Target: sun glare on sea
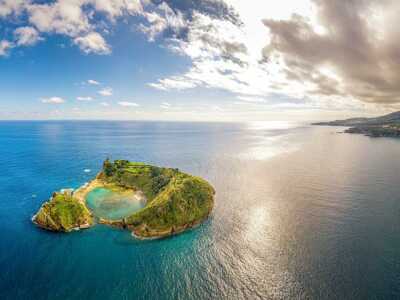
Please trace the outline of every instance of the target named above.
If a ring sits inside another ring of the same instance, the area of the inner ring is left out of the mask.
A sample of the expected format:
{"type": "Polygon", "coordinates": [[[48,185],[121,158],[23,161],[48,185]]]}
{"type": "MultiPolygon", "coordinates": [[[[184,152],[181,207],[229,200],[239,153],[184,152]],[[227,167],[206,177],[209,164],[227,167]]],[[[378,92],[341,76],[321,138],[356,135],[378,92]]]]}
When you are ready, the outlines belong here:
{"type": "Polygon", "coordinates": [[[247,123],[247,128],[251,130],[272,130],[287,129],[292,128],[297,126],[294,122],[286,121],[253,121],[255,122],[251,122],[247,123]]]}
{"type": "Polygon", "coordinates": [[[281,154],[292,152],[298,149],[299,145],[288,138],[291,134],[290,130],[299,126],[298,123],[286,121],[261,121],[259,122],[251,122],[246,124],[249,131],[250,129],[252,140],[247,150],[239,155],[241,158],[255,160],[267,160],[281,154]]]}
{"type": "Polygon", "coordinates": [[[270,220],[267,208],[264,206],[256,206],[258,207],[253,207],[249,212],[248,223],[247,221],[246,229],[244,233],[246,240],[250,242],[254,242],[258,240],[263,234],[270,220]]]}

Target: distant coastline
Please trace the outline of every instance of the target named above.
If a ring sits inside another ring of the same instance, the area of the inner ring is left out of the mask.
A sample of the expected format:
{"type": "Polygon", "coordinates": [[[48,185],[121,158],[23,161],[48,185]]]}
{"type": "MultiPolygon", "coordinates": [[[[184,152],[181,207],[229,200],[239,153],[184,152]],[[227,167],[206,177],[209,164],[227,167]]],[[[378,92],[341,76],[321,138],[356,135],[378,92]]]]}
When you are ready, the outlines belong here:
{"type": "Polygon", "coordinates": [[[372,137],[400,137],[400,112],[396,112],[382,116],[373,118],[354,118],[342,120],[338,120],[325,122],[312,123],[312,125],[323,126],[340,126],[349,127],[344,132],[348,133],[357,134],[361,134],[372,137]]]}

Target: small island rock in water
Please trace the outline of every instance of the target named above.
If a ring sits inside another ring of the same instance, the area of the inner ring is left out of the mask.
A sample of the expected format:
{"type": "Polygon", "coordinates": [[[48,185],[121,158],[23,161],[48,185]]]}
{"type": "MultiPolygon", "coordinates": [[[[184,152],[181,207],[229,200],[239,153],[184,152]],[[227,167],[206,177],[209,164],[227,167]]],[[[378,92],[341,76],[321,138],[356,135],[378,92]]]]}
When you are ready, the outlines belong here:
{"type": "Polygon", "coordinates": [[[93,180],[74,191],[69,189],[54,193],[48,202],[44,203],[32,219],[35,224],[44,229],[60,232],[68,232],[93,226],[96,222],[111,225],[130,230],[136,238],[158,238],[173,235],[195,226],[206,220],[213,208],[215,191],[213,187],[204,179],[181,172],[177,169],[165,168],[124,160],[117,160],[113,162],[107,159],[103,164],[103,169],[93,180]],[[100,187],[118,191],[131,191],[139,193],[145,196],[147,200],[144,207],[130,215],[119,220],[109,220],[96,217],[86,204],[86,197],[89,192],[100,187]]]}

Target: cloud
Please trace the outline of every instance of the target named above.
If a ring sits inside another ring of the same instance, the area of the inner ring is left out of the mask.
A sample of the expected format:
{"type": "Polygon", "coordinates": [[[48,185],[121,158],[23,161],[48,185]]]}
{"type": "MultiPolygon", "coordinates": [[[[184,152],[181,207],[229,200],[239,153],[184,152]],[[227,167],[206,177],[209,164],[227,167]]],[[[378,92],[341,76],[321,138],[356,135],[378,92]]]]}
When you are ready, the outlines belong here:
{"type": "Polygon", "coordinates": [[[23,9],[23,7],[30,1],[22,0],[1,0],[0,3],[0,17],[6,17],[9,15],[13,14],[18,15],[23,9]]]}
{"type": "Polygon", "coordinates": [[[76,99],[79,101],[91,101],[94,99],[92,97],[88,97],[78,96],[76,99]]]}
{"type": "Polygon", "coordinates": [[[92,53],[105,55],[111,53],[111,50],[109,46],[104,39],[99,33],[95,32],[91,32],[87,34],[88,35],[78,37],[74,39],[74,43],[78,45],[81,50],[87,54],[92,53]]]}
{"type": "Polygon", "coordinates": [[[99,93],[99,94],[103,96],[112,96],[113,92],[112,88],[108,87],[103,89],[97,92],[99,93]]]}
{"type": "Polygon", "coordinates": [[[87,83],[91,85],[100,85],[100,82],[99,82],[95,80],[90,79],[86,81],[88,82],[87,83]]]}
{"type": "Polygon", "coordinates": [[[103,54],[109,54],[111,49],[103,38],[96,30],[96,28],[106,29],[109,26],[113,26],[117,17],[143,14],[143,9],[142,2],[147,4],[151,2],[144,0],[57,0],[49,3],[39,2],[35,2],[28,0],[0,0],[0,18],[7,17],[12,14],[16,16],[19,24],[24,24],[25,31],[20,30],[16,33],[18,41],[17,46],[21,46],[32,45],[39,40],[39,33],[56,34],[60,34],[72,38],[74,44],[78,45],[81,50],[86,53],[103,54]],[[110,22],[106,22],[100,21],[99,14],[106,15],[110,22]],[[30,28],[28,32],[26,28],[30,28]]]}
{"type": "Polygon", "coordinates": [[[170,109],[171,108],[171,104],[167,102],[162,102],[160,106],[162,109],[170,109]]]}
{"type": "Polygon", "coordinates": [[[219,106],[215,106],[217,105],[211,107],[214,111],[219,112],[225,111],[219,106]]]}
{"type": "MultiPolygon", "coordinates": [[[[339,1],[317,0],[280,0],[278,5],[272,1],[258,1],[256,6],[241,0],[143,0],[80,0],[20,1],[0,0],[0,22],[5,14],[14,22],[7,28],[0,44],[0,55],[5,56],[17,43],[18,39],[12,36],[15,26],[34,28],[39,36],[48,38],[55,34],[71,41],[71,45],[88,54],[109,54],[111,50],[112,33],[124,22],[135,25],[150,41],[156,41],[163,48],[178,56],[182,56],[184,63],[170,73],[166,73],[147,84],[164,92],[198,88],[214,89],[232,98],[228,104],[209,104],[206,109],[218,107],[226,111],[229,105],[245,110],[249,108],[261,114],[262,110],[297,109],[311,109],[348,110],[372,107],[375,103],[394,106],[399,102],[400,76],[396,69],[399,59],[400,48],[397,43],[400,32],[396,27],[400,4],[393,0],[357,0],[339,1]]],[[[159,108],[170,109],[166,114],[178,110],[178,106],[162,103],[159,108]]],[[[97,93],[104,96],[112,96],[112,89],[106,88],[97,93]]],[[[87,84],[100,85],[96,80],[87,80],[87,84]]],[[[100,102],[101,106],[110,105],[106,102],[100,102]]],[[[128,109],[119,111],[133,112],[128,109]]]]}
{"type": "Polygon", "coordinates": [[[93,0],[87,2],[91,2],[95,9],[97,11],[105,13],[112,21],[117,17],[121,16],[125,13],[132,15],[141,13],[144,9],[140,0],[93,0]]]}
{"type": "Polygon", "coordinates": [[[27,6],[27,11],[30,24],[34,25],[40,32],[55,33],[66,35],[71,37],[75,37],[82,33],[88,32],[90,29],[89,19],[86,13],[83,11],[82,6],[85,1],[71,1],[59,0],[52,3],[46,4],[31,4],[27,6]]]}
{"type": "Polygon", "coordinates": [[[6,56],[8,54],[8,50],[12,48],[13,46],[13,45],[10,41],[6,40],[1,40],[0,43],[0,57],[2,56],[6,56]]]}
{"type": "Polygon", "coordinates": [[[29,28],[29,31],[16,33],[20,36],[18,46],[32,45],[39,40],[40,33],[65,35],[86,54],[111,54],[111,48],[101,34],[100,30],[107,33],[111,32],[111,28],[115,26],[117,19],[132,16],[139,16],[137,28],[148,36],[148,40],[153,40],[158,36],[169,38],[186,39],[187,21],[191,20],[197,12],[213,18],[228,19],[235,23],[239,21],[233,9],[221,0],[176,1],[140,0],[57,0],[48,2],[24,0],[0,0],[0,18],[6,17],[12,14],[17,18],[17,22],[24,28],[29,28]]]}
{"type": "Polygon", "coordinates": [[[109,103],[105,102],[101,102],[100,105],[104,107],[108,107],[109,105],[109,103]]]}
{"type": "Polygon", "coordinates": [[[266,101],[266,99],[259,97],[249,96],[245,96],[241,95],[236,97],[238,98],[238,99],[245,102],[258,103],[265,103],[266,101]]]}
{"type": "Polygon", "coordinates": [[[190,22],[188,23],[186,39],[173,39],[169,41],[168,49],[177,54],[189,57],[193,63],[191,67],[185,74],[170,76],[149,84],[152,87],[163,90],[179,89],[178,90],[193,88],[198,86],[222,88],[230,91],[234,88],[240,91],[243,80],[237,78],[237,74],[241,72],[245,72],[250,63],[250,58],[244,40],[244,33],[239,26],[226,20],[213,19],[208,16],[197,13],[194,13],[190,22]]]}
{"type": "Polygon", "coordinates": [[[196,87],[198,84],[197,82],[180,76],[174,76],[172,77],[158,80],[158,82],[154,83],[149,83],[148,85],[154,88],[167,91],[173,89],[180,90],[192,88],[196,87]]]}
{"type": "Polygon", "coordinates": [[[400,74],[396,68],[400,59],[400,48],[398,43],[400,32],[397,28],[397,20],[400,9],[400,4],[396,1],[380,1],[376,0],[362,1],[342,1],[314,0],[317,13],[318,21],[323,30],[319,30],[307,19],[295,14],[291,19],[278,21],[269,19],[264,20],[265,26],[269,29],[271,36],[270,42],[263,51],[264,61],[275,62],[280,61],[281,70],[289,82],[300,82],[308,87],[306,91],[308,95],[326,96],[352,98],[365,102],[387,104],[400,102],[400,74]]]}
{"type": "Polygon", "coordinates": [[[139,107],[140,105],[134,102],[123,101],[119,101],[121,102],[118,102],[118,105],[125,107],[139,107]]]}
{"type": "Polygon", "coordinates": [[[396,29],[396,17],[400,11],[400,3],[393,1],[381,1],[375,0],[357,1],[300,0],[295,3],[285,0],[278,6],[268,2],[260,3],[260,7],[250,7],[240,1],[225,0],[236,8],[243,23],[211,17],[198,11],[185,19],[186,29],[184,38],[167,39],[166,46],[170,51],[189,58],[192,64],[187,71],[162,78],[148,85],[164,91],[188,89],[198,87],[225,90],[241,98],[242,102],[265,103],[276,106],[274,99],[291,104],[284,107],[312,108],[335,110],[374,109],[376,103],[387,105],[400,102],[400,76],[395,67],[400,57],[400,48],[396,42],[400,36],[400,30],[396,29]]]}
{"type": "Polygon", "coordinates": [[[8,55],[10,49],[14,48],[18,46],[31,46],[37,43],[37,41],[41,40],[37,31],[32,27],[20,27],[16,29],[15,29],[13,33],[14,37],[14,41],[5,40],[5,39],[0,41],[0,57],[8,55]]]}
{"type": "Polygon", "coordinates": [[[43,103],[50,104],[60,104],[65,103],[65,100],[63,98],[59,97],[52,97],[48,98],[41,98],[41,102],[43,103]]]}
{"type": "Polygon", "coordinates": [[[172,10],[166,2],[162,2],[162,3],[158,5],[154,11],[148,12],[144,12],[143,15],[146,21],[146,24],[139,24],[138,29],[147,35],[150,41],[154,41],[156,37],[162,33],[168,32],[169,37],[175,37],[181,35],[181,31],[183,31],[186,27],[186,22],[181,12],[172,10]]]}
{"type": "Polygon", "coordinates": [[[31,46],[37,43],[41,39],[38,32],[35,28],[27,26],[23,27],[21,27],[17,28],[14,32],[14,36],[16,40],[16,45],[21,46],[31,46]]]}
{"type": "MultiPolygon", "coordinates": [[[[168,0],[163,1],[170,6],[174,11],[178,10],[184,12],[186,19],[191,20],[194,14],[199,13],[214,19],[225,20],[238,25],[241,23],[240,17],[233,7],[226,1],[220,0],[194,0],[184,1],[168,0]]],[[[152,1],[155,2],[160,2],[158,1],[152,1]]]]}

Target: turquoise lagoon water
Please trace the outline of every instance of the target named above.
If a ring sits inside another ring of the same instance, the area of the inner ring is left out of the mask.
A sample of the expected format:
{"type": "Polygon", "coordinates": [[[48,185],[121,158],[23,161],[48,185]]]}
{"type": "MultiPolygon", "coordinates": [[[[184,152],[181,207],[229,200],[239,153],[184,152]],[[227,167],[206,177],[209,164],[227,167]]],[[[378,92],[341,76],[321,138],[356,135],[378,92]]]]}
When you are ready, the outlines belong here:
{"type": "Polygon", "coordinates": [[[385,138],[375,139],[357,135],[337,134],[338,128],[299,126],[272,122],[246,124],[132,122],[0,122],[0,299],[289,299],[399,299],[400,292],[400,140],[385,138]],[[53,191],[63,188],[77,188],[94,177],[106,157],[126,159],[173,167],[205,178],[213,184],[217,192],[215,206],[211,218],[199,228],[171,238],[151,241],[136,241],[129,232],[101,225],[69,234],[57,234],[41,230],[31,223],[30,218],[53,191]]]}
{"type": "Polygon", "coordinates": [[[139,198],[133,193],[130,195],[125,193],[123,194],[116,192],[106,188],[95,188],[87,194],[86,201],[87,205],[92,212],[97,217],[110,220],[117,220],[131,215],[145,206],[146,202],[139,198]]]}

